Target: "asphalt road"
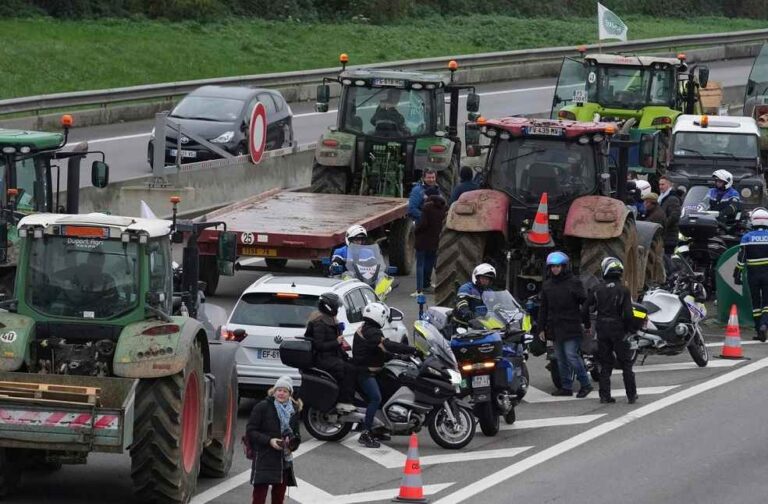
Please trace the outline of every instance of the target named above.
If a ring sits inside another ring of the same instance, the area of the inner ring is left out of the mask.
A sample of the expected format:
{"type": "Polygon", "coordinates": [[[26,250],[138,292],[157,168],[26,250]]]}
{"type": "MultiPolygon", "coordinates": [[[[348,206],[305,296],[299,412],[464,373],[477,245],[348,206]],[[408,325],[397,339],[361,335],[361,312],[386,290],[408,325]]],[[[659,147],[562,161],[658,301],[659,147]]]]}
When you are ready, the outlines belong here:
{"type": "MultiPolygon", "coordinates": [[[[74,129],[70,136],[70,142],[89,141],[90,148],[104,151],[110,167],[110,180],[115,181],[144,176],[151,172],[146,159],[149,135],[154,123],[153,119],[94,127],[74,129]]],[[[554,91],[555,78],[530,79],[476,86],[481,96],[481,113],[487,117],[496,117],[519,114],[533,114],[549,112],[554,91]]],[[[314,112],[312,103],[293,104],[295,137],[299,144],[314,142],[327,127],[335,124],[335,112],[321,113],[314,112]]],[[[721,82],[725,87],[745,85],[753,60],[748,58],[711,63],[711,80],[721,82]]],[[[91,178],[84,173],[81,179],[81,186],[89,186],[91,178]]],[[[62,173],[61,187],[65,187],[65,173],[62,173]]],[[[87,165],[96,157],[89,157],[87,165]]],[[[331,110],[335,109],[332,102],[331,110]]]]}
{"type": "MultiPolygon", "coordinates": [[[[454,453],[435,446],[426,431],[419,435],[423,482],[434,503],[482,502],[491,503],[523,502],[614,503],[720,503],[727,497],[733,502],[764,502],[765,445],[768,432],[764,427],[765,407],[762,400],[768,381],[768,345],[745,342],[744,351],[749,360],[732,361],[713,358],[707,368],[696,368],[687,353],[676,357],[652,357],[636,368],[640,399],[636,405],[628,405],[618,389],[616,405],[599,405],[595,392],[585,399],[558,400],[547,395],[553,389],[543,357],[529,359],[532,387],[524,403],[517,407],[517,422],[490,439],[478,432],[469,447],[454,453]]],[[[359,449],[354,433],[343,443],[320,443],[305,435],[296,463],[300,486],[290,490],[291,502],[304,504],[370,502],[386,502],[397,494],[408,438],[395,438],[379,450],[359,449]]],[[[78,504],[88,502],[132,503],[129,456],[92,455],[87,466],[67,466],[55,473],[28,473],[12,502],[78,504]]],[[[238,447],[230,476],[224,480],[201,479],[194,504],[232,504],[250,502],[249,464],[238,447]]],[[[207,301],[229,310],[242,290],[263,273],[239,272],[235,277],[222,279],[217,295],[207,301]]],[[[404,277],[388,302],[406,312],[409,326],[416,314],[416,304],[408,294],[414,289],[414,277],[404,277]]],[[[706,337],[713,355],[718,353],[723,337],[721,328],[708,327],[706,337]]],[[[237,436],[242,435],[253,400],[241,401],[237,436]]],[[[621,389],[621,377],[615,376],[612,386],[621,389]]]]}

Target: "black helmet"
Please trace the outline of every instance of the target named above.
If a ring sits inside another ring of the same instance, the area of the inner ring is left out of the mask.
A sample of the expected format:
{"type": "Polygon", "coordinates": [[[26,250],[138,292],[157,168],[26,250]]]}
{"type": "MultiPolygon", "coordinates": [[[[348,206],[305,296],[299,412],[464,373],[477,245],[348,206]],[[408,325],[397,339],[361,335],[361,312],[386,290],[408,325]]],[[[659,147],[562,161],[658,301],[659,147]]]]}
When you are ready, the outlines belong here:
{"type": "Polygon", "coordinates": [[[336,316],[341,303],[339,296],[334,293],[328,292],[321,295],[318,300],[318,307],[321,312],[328,315],[332,316],[336,316]]]}

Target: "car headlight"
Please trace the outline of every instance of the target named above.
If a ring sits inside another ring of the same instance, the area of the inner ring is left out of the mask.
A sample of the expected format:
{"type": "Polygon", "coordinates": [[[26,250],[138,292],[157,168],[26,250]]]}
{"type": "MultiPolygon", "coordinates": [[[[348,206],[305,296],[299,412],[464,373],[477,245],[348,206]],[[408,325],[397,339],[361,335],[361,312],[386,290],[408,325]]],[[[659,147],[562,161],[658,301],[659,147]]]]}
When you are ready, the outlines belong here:
{"type": "Polygon", "coordinates": [[[227,131],[216,138],[209,140],[213,143],[227,143],[231,141],[233,139],[234,135],[234,131],[227,131]]]}
{"type": "Polygon", "coordinates": [[[752,195],[752,190],[749,188],[746,187],[741,190],[741,196],[745,198],[750,198],[752,195]]]}
{"type": "Polygon", "coordinates": [[[456,386],[460,386],[462,381],[462,379],[461,375],[458,371],[451,369],[447,369],[450,379],[452,385],[456,386]]]}

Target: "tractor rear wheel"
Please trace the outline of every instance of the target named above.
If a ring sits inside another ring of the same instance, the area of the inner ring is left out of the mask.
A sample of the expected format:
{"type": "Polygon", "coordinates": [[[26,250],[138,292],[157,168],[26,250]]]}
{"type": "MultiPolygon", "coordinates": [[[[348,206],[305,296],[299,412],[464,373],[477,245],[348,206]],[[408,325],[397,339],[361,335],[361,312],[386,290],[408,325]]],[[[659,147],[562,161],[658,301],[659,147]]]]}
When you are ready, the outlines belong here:
{"type": "Polygon", "coordinates": [[[237,369],[233,365],[227,385],[226,416],[226,430],[220,438],[214,437],[209,445],[204,449],[201,460],[201,474],[208,477],[223,478],[228,474],[233,462],[238,406],[238,382],[237,369]]]}
{"type": "Polygon", "coordinates": [[[204,395],[205,388],[202,350],[196,343],[192,348],[184,370],[172,376],[153,379],[141,379],[137,387],[133,444],[130,449],[131,459],[131,476],[139,502],[157,502],[186,504],[195,492],[203,447],[204,395]]]}
{"type": "Polygon", "coordinates": [[[414,224],[410,217],[406,216],[394,222],[391,226],[388,241],[388,252],[390,265],[397,267],[399,276],[406,276],[415,271],[415,243],[414,224]]]}
{"type": "Polygon", "coordinates": [[[343,166],[328,166],[322,165],[315,161],[313,165],[311,181],[311,193],[344,194],[347,192],[347,168],[343,166]]]}
{"type": "Polygon", "coordinates": [[[582,276],[592,275],[597,279],[602,278],[601,261],[607,257],[615,257],[621,260],[624,266],[624,280],[633,297],[637,296],[644,283],[643,278],[644,272],[639,271],[637,230],[633,219],[626,218],[621,236],[604,240],[594,239],[583,239],[581,253],[580,272],[582,276]]]}
{"type": "Polygon", "coordinates": [[[657,233],[653,238],[650,246],[647,251],[647,257],[644,281],[646,285],[661,285],[665,282],[666,274],[664,264],[664,245],[662,233],[657,233]]]}
{"type": "Polygon", "coordinates": [[[484,233],[468,233],[444,229],[440,237],[438,258],[436,268],[436,286],[435,301],[436,305],[450,306],[453,302],[458,286],[470,280],[473,269],[483,260],[488,235],[484,233]]]}

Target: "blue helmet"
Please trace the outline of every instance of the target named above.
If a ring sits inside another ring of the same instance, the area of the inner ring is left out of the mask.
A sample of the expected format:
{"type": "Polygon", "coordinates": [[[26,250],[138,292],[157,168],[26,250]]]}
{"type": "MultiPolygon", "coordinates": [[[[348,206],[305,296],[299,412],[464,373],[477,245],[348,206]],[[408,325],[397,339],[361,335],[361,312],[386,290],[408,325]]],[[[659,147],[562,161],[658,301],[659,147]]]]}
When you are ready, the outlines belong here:
{"type": "Polygon", "coordinates": [[[565,253],[558,251],[550,253],[547,257],[546,262],[546,266],[551,266],[555,265],[566,266],[569,262],[569,258],[565,253]]]}

